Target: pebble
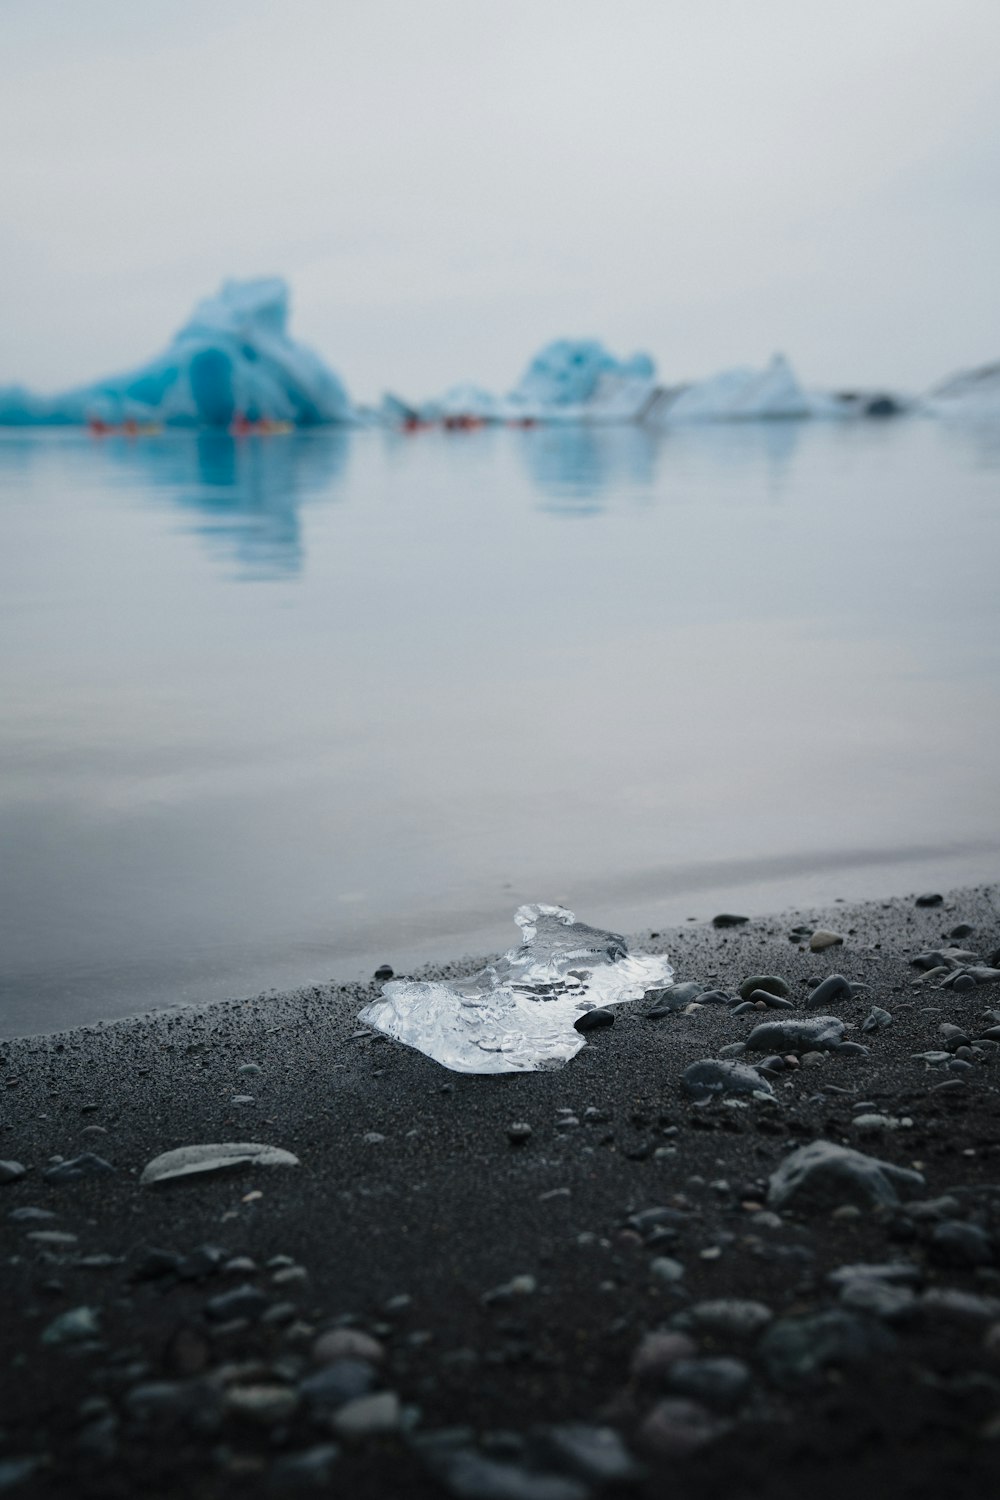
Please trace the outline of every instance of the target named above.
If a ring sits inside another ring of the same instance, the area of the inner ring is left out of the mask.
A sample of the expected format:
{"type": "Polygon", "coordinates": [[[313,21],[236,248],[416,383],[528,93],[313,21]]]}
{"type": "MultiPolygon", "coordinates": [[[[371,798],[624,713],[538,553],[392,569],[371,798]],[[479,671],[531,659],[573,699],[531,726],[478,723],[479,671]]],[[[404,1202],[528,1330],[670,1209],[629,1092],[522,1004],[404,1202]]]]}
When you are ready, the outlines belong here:
{"type": "Polygon", "coordinates": [[[782,998],[787,998],[790,992],[789,984],[783,977],[770,975],[763,976],[752,976],[744,979],[739,987],[739,994],[744,1000],[753,998],[754,992],[759,991],[772,996],[782,998]]]}
{"type": "Polygon", "coordinates": [[[49,1184],[58,1185],[80,1180],[86,1177],[111,1174],[116,1170],[109,1162],[91,1152],[85,1152],[74,1158],[63,1161],[48,1169],[42,1175],[49,1184]]]}
{"type": "Polygon", "coordinates": [[[25,1239],[40,1246],[56,1248],[73,1246],[78,1243],[78,1237],[75,1233],[52,1230],[37,1230],[28,1233],[25,1239]]]}
{"type": "Polygon", "coordinates": [[[7,1217],[10,1221],[15,1223],[38,1222],[47,1222],[57,1219],[58,1215],[52,1211],[32,1206],[24,1206],[13,1209],[8,1212],[7,1217]]]}
{"type": "Polygon", "coordinates": [[[139,1179],[142,1186],[161,1186],[236,1172],[259,1167],[290,1167],[299,1165],[298,1159],[291,1153],[273,1146],[251,1142],[191,1144],[163,1153],[147,1163],[139,1179]]]}
{"type": "Polygon", "coordinates": [[[768,1204],[778,1210],[791,1206],[805,1208],[834,1208],[844,1203],[867,1208],[898,1206],[901,1196],[912,1196],[925,1185],[921,1173],[885,1162],[853,1149],[818,1139],[792,1152],[769,1178],[768,1204]]]}
{"type": "Polygon", "coordinates": [[[504,1302],[534,1294],[537,1289],[536,1277],[526,1274],[513,1277],[510,1281],[484,1293],[481,1300],[487,1305],[504,1302]]]}
{"type": "Polygon", "coordinates": [[[550,1427],[541,1436],[539,1445],[543,1456],[548,1462],[567,1470],[580,1480],[599,1486],[630,1485],[641,1477],[641,1470],[627,1449],[619,1433],[612,1427],[573,1422],[550,1427]]]}
{"type": "Polygon", "coordinates": [[[754,1300],[731,1298],[723,1298],[703,1301],[692,1306],[683,1317],[699,1328],[716,1335],[737,1338],[752,1338],[771,1322],[773,1315],[772,1310],[765,1304],[754,1300]]]}
{"type": "Polygon", "coordinates": [[[338,1436],[355,1440],[399,1431],[401,1424],[402,1410],[398,1395],[391,1391],[383,1391],[350,1400],[333,1414],[331,1425],[338,1436]]]}
{"type": "Polygon", "coordinates": [[[48,1324],[41,1335],[42,1342],[51,1345],[76,1342],[96,1337],[100,1331],[97,1310],[88,1306],[80,1306],[65,1312],[48,1324]]]}
{"type": "Polygon", "coordinates": [[[225,1404],[227,1411],[238,1418],[259,1426],[272,1427],[287,1421],[295,1411],[299,1403],[299,1395],[295,1390],[287,1386],[275,1384],[260,1384],[258,1385],[232,1386],[226,1391],[225,1404]]]}
{"type": "Polygon", "coordinates": [[[262,1072],[260,1065],[254,1062],[246,1062],[238,1067],[237,1072],[240,1075],[260,1075],[262,1072]]]}
{"type": "Polygon", "coordinates": [[[615,1025],[615,1015],[612,1010],[605,1008],[596,1008],[580,1015],[574,1023],[574,1029],[582,1033],[609,1027],[615,1025]]]}
{"type": "Polygon", "coordinates": [[[935,907],[943,904],[943,896],[938,893],[925,893],[916,897],[915,905],[919,907],[935,907]]]}
{"type": "Polygon", "coordinates": [[[833,946],[844,944],[843,936],[834,932],[823,929],[818,929],[812,933],[808,945],[810,950],[814,952],[822,952],[833,946]]]}
{"type": "Polygon", "coordinates": [[[755,1027],[746,1041],[748,1051],[796,1053],[814,1050],[831,1050],[841,1046],[846,1027],[844,1021],[832,1016],[821,1016],[810,1018],[793,1018],[764,1022],[755,1027]]]}
{"type": "Polygon", "coordinates": [[[680,1395],[691,1397],[711,1407],[729,1411],[737,1407],[750,1388],[751,1372],[745,1361],[730,1357],[707,1357],[676,1360],[671,1366],[668,1375],[668,1383],[671,1390],[680,1395]]]}
{"type": "Polygon", "coordinates": [[[954,1288],[931,1288],[924,1292],[920,1300],[920,1307],[925,1314],[950,1318],[960,1322],[987,1322],[1000,1317],[1000,1298],[979,1295],[954,1288]]]}
{"type": "Polygon", "coordinates": [[[682,1263],[670,1257],[661,1256],[653,1259],[649,1265],[649,1274],[657,1280],[670,1284],[674,1284],[682,1280],[685,1274],[685,1268],[682,1263]]]}
{"type": "Polygon", "coordinates": [[[27,1169],[22,1163],[14,1160],[0,1160],[0,1185],[9,1184],[19,1180],[25,1176],[27,1169]]]}
{"type": "Polygon", "coordinates": [[[0,1492],[14,1489],[35,1476],[40,1466],[40,1460],[33,1456],[0,1457],[0,1492]]]}
{"type": "Polygon", "coordinates": [[[653,1382],[665,1379],[672,1365],[678,1360],[690,1359],[697,1353],[697,1347],[693,1340],[682,1332],[651,1332],[646,1335],[632,1357],[631,1375],[639,1381],[653,1382]]]}
{"type": "Polygon", "coordinates": [[[360,1330],[346,1327],[331,1330],[321,1335],[313,1345],[312,1356],[314,1363],[322,1365],[344,1359],[361,1360],[377,1366],[385,1360],[385,1346],[370,1335],[360,1330]]]}
{"type": "Polygon", "coordinates": [[[425,1437],[420,1448],[421,1454],[437,1479],[456,1500],[588,1500],[591,1491],[582,1481],[570,1476],[535,1473],[521,1464],[486,1456],[467,1443],[455,1444],[448,1441],[429,1442],[425,1437]]]}
{"type": "Polygon", "coordinates": [[[325,1413],[332,1411],[351,1401],[369,1394],[376,1382],[375,1370],[368,1361],[355,1358],[346,1357],[334,1360],[326,1364],[316,1373],[301,1382],[299,1388],[300,1393],[314,1412],[325,1413]]]}
{"type": "Polygon", "coordinates": [[[263,1292],[248,1283],[210,1299],[205,1308],[205,1315],[211,1322],[222,1323],[235,1319],[249,1318],[254,1319],[259,1318],[267,1304],[267,1298],[263,1292]]]}
{"type": "Polygon", "coordinates": [[[393,979],[394,972],[392,968],[389,964],[381,964],[374,972],[374,979],[383,982],[393,979]]]}
{"type": "Polygon", "coordinates": [[[271,1488],[279,1493],[307,1489],[322,1490],[328,1487],[332,1478],[332,1468],[338,1457],[340,1450],[336,1444],[326,1443],[281,1456],[271,1466],[268,1475],[271,1488]]]}
{"type": "Polygon", "coordinates": [[[875,1278],[861,1278],[845,1283],[841,1289],[840,1300],[846,1307],[890,1321],[897,1321],[911,1316],[918,1306],[917,1295],[911,1287],[894,1285],[875,1278]]]}
{"type": "Polygon", "coordinates": [[[930,1237],[929,1248],[932,1257],[937,1263],[957,1267],[970,1268],[992,1265],[995,1259],[995,1248],[991,1237],[982,1229],[976,1225],[955,1219],[945,1219],[934,1227],[930,1237]]]}
{"type": "Polygon", "coordinates": [[[862,1032],[869,1033],[891,1026],[893,1021],[892,1015],[881,1007],[873,1006],[868,1016],[862,1024],[862,1032]]]}
{"type": "Polygon", "coordinates": [[[841,974],[835,973],[822,980],[810,993],[807,1001],[808,1005],[816,1007],[830,1005],[836,1000],[842,998],[851,998],[852,990],[850,982],[841,974]]]}
{"type": "Polygon", "coordinates": [[[773,1097],[771,1085],[754,1068],[731,1060],[703,1059],[688,1065],[682,1076],[682,1085],[686,1093],[697,1099],[707,1099],[714,1095],[727,1094],[760,1094],[773,1097]]]}
{"type": "Polygon", "coordinates": [[[663,1457],[682,1457],[702,1449],[728,1430],[728,1426],[712,1416],[703,1405],[677,1396],[659,1402],[648,1415],[639,1428],[638,1439],[644,1449],[663,1457]]]}
{"type": "Polygon", "coordinates": [[[362,1140],[365,1145],[378,1145],[385,1142],[386,1136],[382,1133],[375,1131],[370,1131],[363,1134],[362,1140]]]}
{"type": "Polygon", "coordinates": [[[744,925],[748,923],[750,919],[746,916],[730,913],[721,913],[712,918],[712,925],[718,929],[731,928],[744,925]]]}
{"type": "Polygon", "coordinates": [[[781,1318],[765,1331],[758,1347],[758,1353],[771,1380],[784,1389],[793,1389],[802,1383],[812,1381],[829,1367],[859,1364],[875,1357],[892,1355],[896,1347],[896,1340],[881,1324],[846,1310],[834,1309],[814,1314],[781,1318]]]}

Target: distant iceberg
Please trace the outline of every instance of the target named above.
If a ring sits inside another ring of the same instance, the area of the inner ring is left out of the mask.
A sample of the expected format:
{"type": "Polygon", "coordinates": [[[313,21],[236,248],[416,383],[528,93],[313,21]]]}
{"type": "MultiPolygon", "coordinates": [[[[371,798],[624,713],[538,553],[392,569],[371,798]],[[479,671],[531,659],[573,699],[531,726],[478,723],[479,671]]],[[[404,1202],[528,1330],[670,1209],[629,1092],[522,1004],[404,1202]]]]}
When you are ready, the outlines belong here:
{"type": "Polygon", "coordinates": [[[97,420],[114,424],[131,422],[226,428],[235,421],[288,423],[301,427],[352,421],[352,408],[343,384],[315,353],[292,339],[287,332],[289,295],[286,283],[277,277],[243,282],[227,281],[216,296],[202,300],[165,351],[134,372],[105,379],[48,400],[17,389],[0,392],[0,424],[56,424],[97,420]]]}
{"type": "Polygon", "coordinates": [[[926,399],[926,408],[936,415],[972,419],[1000,419],[1000,362],[965,371],[951,377],[934,389],[926,399]]]}
{"type": "Polygon", "coordinates": [[[813,414],[813,404],[784,355],[777,354],[763,371],[740,367],[722,371],[703,380],[681,387],[660,391],[646,413],[646,420],[655,425],[670,425],[683,422],[806,417],[813,414]]]}
{"type": "Polygon", "coordinates": [[[649,396],[655,377],[655,365],[650,355],[639,353],[620,361],[598,340],[561,340],[549,343],[534,358],[519,383],[510,394],[508,402],[510,410],[542,415],[554,409],[585,408],[594,398],[602,381],[610,377],[640,384],[649,396]]]}

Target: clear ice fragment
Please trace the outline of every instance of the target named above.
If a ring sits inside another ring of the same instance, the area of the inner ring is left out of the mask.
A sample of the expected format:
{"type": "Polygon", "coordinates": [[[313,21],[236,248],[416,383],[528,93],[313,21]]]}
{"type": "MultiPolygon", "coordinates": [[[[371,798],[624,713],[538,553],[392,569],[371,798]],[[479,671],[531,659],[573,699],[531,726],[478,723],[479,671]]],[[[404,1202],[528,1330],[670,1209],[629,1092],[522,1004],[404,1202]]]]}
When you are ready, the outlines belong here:
{"type": "Polygon", "coordinates": [[[520,907],[514,917],[522,932],[522,945],[466,980],[424,982],[397,980],[383,985],[383,997],[363,1008],[358,1017],[365,1024],[420,1051],[452,1071],[485,1074],[551,1069],[562,1066],[586,1044],[585,1036],[573,1028],[575,1022],[585,1011],[643,997],[644,992],[670,983],[674,972],[665,957],[630,955],[623,937],[577,922],[573,913],[556,905],[529,905],[520,907]]]}

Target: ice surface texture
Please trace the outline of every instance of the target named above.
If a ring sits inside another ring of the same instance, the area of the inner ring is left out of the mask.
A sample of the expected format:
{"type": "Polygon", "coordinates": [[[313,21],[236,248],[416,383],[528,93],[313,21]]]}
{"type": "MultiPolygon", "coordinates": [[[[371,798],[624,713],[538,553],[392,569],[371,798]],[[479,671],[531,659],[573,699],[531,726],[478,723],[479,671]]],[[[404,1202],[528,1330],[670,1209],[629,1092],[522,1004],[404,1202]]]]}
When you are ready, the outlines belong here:
{"type": "Polygon", "coordinates": [[[454,1071],[483,1074],[543,1070],[562,1066],[585,1045],[585,1037],[574,1029],[574,1021],[587,1010],[641,997],[647,990],[670,984],[674,972],[664,957],[629,955],[623,937],[577,922],[573,913],[559,906],[531,905],[519,907],[514,919],[522,930],[522,944],[469,979],[446,982],[393,981],[383,986],[383,997],[360,1011],[361,1022],[411,1046],[454,1071]]]}
{"type": "Polygon", "coordinates": [[[0,421],[56,424],[97,418],[114,423],[131,420],[226,428],[238,414],[252,421],[285,421],[301,426],[350,421],[353,413],[344,386],[316,354],[291,338],[287,330],[289,294],[284,280],[271,278],[243,282],[227,281],[216,296],[201,301],[165,351],[134,372],[108,378],[46,401],[23,391],[0,392],[0,421]]]}
{"type": "Polygon", "coordinates": [[[611,375],[624,376],[652,382],[655,372],[653,360],[646,354],[635,354],[626,360],[619,360],[598,341],[561,339],[549,344],[536,355],[510,398],[510,402],[530,409],[579,405],[591,399],[602,377],[611,375]]]}

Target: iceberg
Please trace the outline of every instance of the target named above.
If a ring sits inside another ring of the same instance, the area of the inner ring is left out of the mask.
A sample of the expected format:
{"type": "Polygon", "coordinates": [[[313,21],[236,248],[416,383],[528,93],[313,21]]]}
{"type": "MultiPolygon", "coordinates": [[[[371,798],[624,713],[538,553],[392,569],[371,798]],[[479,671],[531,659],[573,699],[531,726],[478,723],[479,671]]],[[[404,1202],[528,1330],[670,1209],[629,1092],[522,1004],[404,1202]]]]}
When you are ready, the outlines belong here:
{"type": "Polygon", "coordinates": [[[1000,419],[1000,362],[965,371],[951,377],[935,388],[927,398],[928,409],[936,415],[977,420],[984,418],[994,420],[1000,419]]]}
{"type": "Polygon", "coordinates": [[[784,355],[777,354],[763,371],[740,367],[722,371],[702,381],[660,392],[646,413],[646,420],[655,425],[669,425],[682,422],[806,417],[812,414],[811,401],[784,355]]]}
{"type": "Polygon", "coordinates": [[[507,399],[513,415],[519,411],[542,418],[558,414],[560,410],[583,407],[595,397],[602,377],[612,376],[641,383],[647,394],[651,391],[655,375],[655,365],[649,354],[637,353],[624,360],[617,359],[597,340],[571,340],[561,339],[548,344],[535,356],[519,383],[507,399]]]}
{"type": "Polygon", "coordinates": [[[522,944],[469,979],[450,981],[393,981],[383,985],[382,996],[359,1012],[360,1022],[412,1047],[454,1071],[477,1074],[537,1071],[561,1067],[586,1044],[574,1023],[587,1011],[641,997],[649,990],[668,985],[674,972],[664,957],[629,955],[624,937],[578,922],[571,911],[554,905],[525,905],[516,910],[515,921],[522,930],[522,944]]]}
{"type": "Polygon", "coordinates": [[[301,427],[352,421],[353,413],[344,385],[319,357],[288,334],[289,291],[285,282],[277,277],[242,282],[227,281],[216,295],[201,301],[165,351],[135,371],[103,379],[47,400],[16,389],[0,392],[0,423],[52,424],[91,421],[113,424],[144,423],[225,428],[234,423],[286,423],[301,427]]]}

